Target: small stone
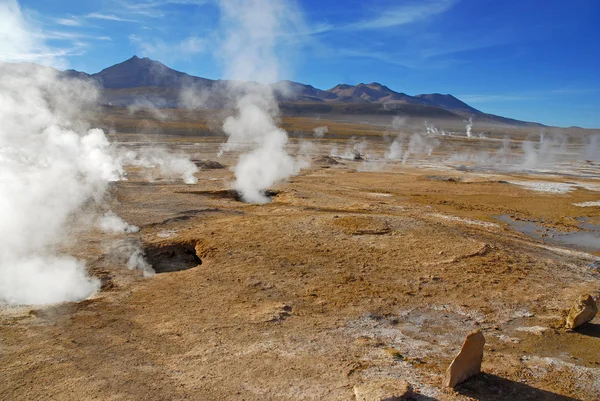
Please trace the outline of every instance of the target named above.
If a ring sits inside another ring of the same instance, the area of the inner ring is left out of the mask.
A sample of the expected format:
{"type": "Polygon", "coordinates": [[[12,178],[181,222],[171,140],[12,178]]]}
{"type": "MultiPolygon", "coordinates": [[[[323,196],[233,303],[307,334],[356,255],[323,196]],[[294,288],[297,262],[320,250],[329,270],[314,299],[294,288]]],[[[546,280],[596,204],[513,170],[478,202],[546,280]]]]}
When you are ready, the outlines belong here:
{"type": "Polygon", "coordinates": [[[408,400],[413,394],[410,384],[404,381],[396,379],[382,379],[354,386],[354,392],[356,401],[395,401],[408,400]]]}
{"type": "Polygon", "coordinates": [[[444,386],[453,388],[470,377],[480,373],[484,347],[485,343],[485,339],[480,330],[475,330],[467,335],[460,351],[448,367],[444,381],[444,386]]]}
{"type": "Polygon", "coordinates": [[[403,360],[404,358],[404,356],[396,349],[391,347],[389,348],[384,349],[385,352],[390,355],[393,359],[398,360],[403,360]]]}
{"type": "Polygon", "coordinates": [[[571,308],[566,319],[566,323],[565,327],[568,329],[574,329],[581,326],[586,323],[590,321],[595,317],[598,312],[598,307],[595,301],[591,295],[587,294],[579,297],[576,302],[571,308]]]}

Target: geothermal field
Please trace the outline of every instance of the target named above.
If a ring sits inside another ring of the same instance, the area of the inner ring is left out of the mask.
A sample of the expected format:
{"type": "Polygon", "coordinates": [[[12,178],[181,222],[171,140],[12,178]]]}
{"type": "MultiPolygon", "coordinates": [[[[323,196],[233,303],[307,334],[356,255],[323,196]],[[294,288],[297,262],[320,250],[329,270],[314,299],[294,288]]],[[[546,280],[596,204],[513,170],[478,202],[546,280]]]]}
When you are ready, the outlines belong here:
{"type": "MultiPolygon", "coordinates": [[[[223,0],[219,3],[220,35],[216,36],[225,79],[213,81],[184,74],[147,58],[135,57],[93,75],[30,63],[0,62],[0,400],[481,400],[600,400],[600,316],[596,316],[600,292],[600,130],[552,127],[483,113],[446,94],[407,96],[379,84],[339,85],[327,91],[281,79],[288,74],[280,53],[308,34],[288,2],[223,0]]],[[[26,22],[16,1],[0,4],[0,16],[12,29],[0,32],[0,52],[30,50],[50,54],[26,22]]],[[[114,15],[90,14],[87,19],[134,23],[114,15]]],[[[149,15],[153,2],[141,10],[149,15]]]]}
{"type": "MultiPolygon", "coordinates": [[[[600,180],[596,136],[561,133],[540,135],[539,130],[481,133],[476,129],[441,133],[441,128],[384,126],[283,117],[282,124],[295,134],[278,148],[277,171],[255,171],[269,165],[252,166],[252,151],[227,149],[227,137],[202,128],[204,120],[193,113],[164,110],[160,120],[147,111],[105,110],[96,122],[109,133],[106,154],[117,152],[124,166],[119,180],[108,182],[101,207],[88,201],[64,218],[63,238],[49,255],[50,240],[32,236],[21,253],[17,244],[2,250],[18,263],[33,264],[38,257],[57,264],[62,257],[82,265],[78,274],[56,267],[65,277],[29,270],[2,288],[11,295],[1,309],[2,367],[0,390],[3,399],[139,399],[244,399],[248,400],[353,399],[356,386],[391,379],[409,382],[416,400],[550,400],[595,400],[600,392],[600,323],[597,319],[574,331],[564,329],[565,312],[581,294],[600,294],[600,180]],[[446,369],[467,335],[476,328],[486,336],[482,373],[452,389],[441,386],[446,369]],[[244,184],[237,181],[244,173],[278,177],[267,189],[251,175],[244,184]],[[195,126],[196,132],[170,135],[173,126],[195,126]],[[23,305],[58,301],[70,301],[44,306],[23,305]],[[238,169],[245,159],[250,163],[241,174],[238,169]]],[[[42,202],[34,215],[54,212],[55,207],[42,202]]],[[[20,216],[20,224],[36,226],[36,217],[20,216]]]]}

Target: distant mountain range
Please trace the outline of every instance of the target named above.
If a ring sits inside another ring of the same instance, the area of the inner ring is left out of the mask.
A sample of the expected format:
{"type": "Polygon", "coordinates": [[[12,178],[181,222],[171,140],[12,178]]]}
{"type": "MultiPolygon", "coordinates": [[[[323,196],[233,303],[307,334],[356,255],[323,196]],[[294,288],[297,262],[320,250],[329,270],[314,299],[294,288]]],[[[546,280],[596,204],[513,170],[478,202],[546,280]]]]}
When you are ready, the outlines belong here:
{"type": "MultiPolygon", "coordinates": [[[[395,91],[379,83],[375,83],[353,85],[341,84],[327,90],[322,90],[309,85],[291,81],[282,81],[271,85],[279,101],[286,104],[282,110],[294,110],[297,114],[304,110],[323,112],[329,110],[336,110],[343,113],[364,114],[397,114],[423,117],[432,116],[437,118],[458,119],[464,120],[472,117],[482,122],[520,126],[542,126],[541,124],[526,122],[488,114],[473,108],[450,94],[421,94],[414,96],[395,91]]],[[[102,103],[116,106],[151,105],[158,107],[181,107],[181,89],[192,89],[199,92],[205,91],[212,94],[213,106],[217,107],[222,104],[214,95],[225,91],[227,81],[202,78],[174,70],[157,61],[133,56],[132,58],[93,74],[68,69],[59,73],[66,78],[90,79],[98,83],[103,89],[102,103]]]]}

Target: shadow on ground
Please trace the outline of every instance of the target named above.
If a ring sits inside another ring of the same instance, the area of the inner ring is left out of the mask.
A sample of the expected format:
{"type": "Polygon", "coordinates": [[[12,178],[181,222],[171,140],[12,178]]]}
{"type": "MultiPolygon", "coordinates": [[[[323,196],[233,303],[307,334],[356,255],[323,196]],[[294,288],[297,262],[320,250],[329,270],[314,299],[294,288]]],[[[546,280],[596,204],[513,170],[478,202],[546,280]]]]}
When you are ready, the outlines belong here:
{"type": "Polygon", "coordinates": [[[576,332],[580,334],[592,337],[600,338],[600,324],[590,323],[587,324],[577,329],[576,328],[576,332]]]}
{"type": "Polygon", "coordinates": [[[485,374],[481,374],[476,376],[456,387],[456,391],[461,394],[480,401],[501,401],[508,400],[531,401],[578,401],[577,399],[535,388],[528,385],[503,378],[495,375],[485,374]]]}

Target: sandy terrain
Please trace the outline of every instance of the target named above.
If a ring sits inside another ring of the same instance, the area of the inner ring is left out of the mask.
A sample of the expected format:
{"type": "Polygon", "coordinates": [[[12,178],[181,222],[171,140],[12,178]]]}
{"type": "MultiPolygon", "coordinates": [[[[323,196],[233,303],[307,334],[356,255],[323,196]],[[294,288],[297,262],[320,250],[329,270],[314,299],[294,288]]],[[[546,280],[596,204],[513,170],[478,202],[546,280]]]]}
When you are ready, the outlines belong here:
{"type": "MultiPolygon", "coordinates": [[[[319,158],[294,178],[273,188],[273,202],[262,206],[241,203],[229,189],[233,174],[229,168],[200,170],[196,185],[158,179],[148,184],[140,170],[130,170],[129,179],[112,187],[111,207],[126,221],[142,228],[138,233],[112,235],[83,231],[65,249],[86,261],[92,274],[103,279],[103,290],[87,301],[46,307],[3,307],[0,317],[0,399],[211,400],[352,400],[354,385],[382,378],[400,378],[412,384],[418,400],[596,400],[600,393],[600,318],[577,332],[568,332],[561,328],[564,313],[581,293],[600,294],[599,253],[592,236],[585,253],[577,243],[564,246],[551,240],[559,233],[592,230],[600,221],[600,207],[574,205],[600,199],[597,165],[557,166],[554,172],[517,173],[490,168],[475,168],[468,158],[449,159],[448,150],[482,148],[485,142],[448,141],[428,158],[416,158],[408,163],[319,158]],[[481,328],[487,340],[482,373],[452,391],[441,387],[444,372],[469,330],[481,328]],[[153,265],[167,271],[145,278],[140,271],[127,269],[123,250],[141,243],[153,265]],[[513,229],[514,220],[539,224],[531,236],[513,229]]],[[[217,160],[228,168],[235,164],[236,154],[215,158],[221,138],[187,137],[158,138],[200,160],[217,160]]],[[[306,158],[326,156],[338,141],[317,140],[306,158]]],[[[382,155],[388,145],[376,140],[368,146],[371,154],[382,155]]]]}

